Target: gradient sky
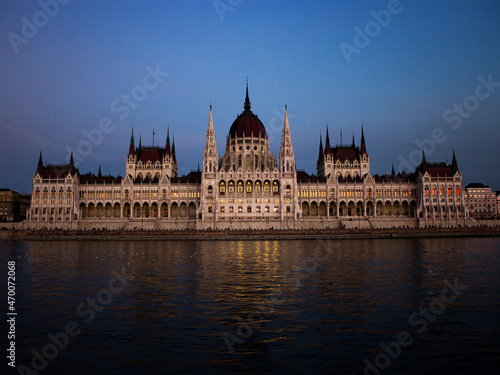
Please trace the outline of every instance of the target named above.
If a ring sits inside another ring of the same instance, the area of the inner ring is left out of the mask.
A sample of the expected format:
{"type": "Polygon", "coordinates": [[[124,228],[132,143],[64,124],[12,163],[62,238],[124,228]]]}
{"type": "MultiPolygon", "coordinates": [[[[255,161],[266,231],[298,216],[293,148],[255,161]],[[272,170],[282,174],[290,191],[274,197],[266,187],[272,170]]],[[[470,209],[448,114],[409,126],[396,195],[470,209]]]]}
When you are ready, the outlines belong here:
{"type": "Polygon", "coordinates": [[[44,16],[41,5],[34,1],[2,1],[0,5],[0,133],[0,186],[29,193],[41,149],[45,163],[67,163],[70,149],[82,151],[75,158],[81,173],[97,172],[100,163],[104,174],[124,175],[132,123],[137,142],[141,133],[143,145],[150,145],[155,130],[155,144],[164,146],[168,124],[175,141],[180,174],[187,174],[201,164],[210,103],[212,103],[217,145],[220,153],[224,151],[226,136],[233,121],[243,109],[245,80],[248,75],[252,109],[263,122],[270,136],[272,153],[278,154],[283,120],[283,107],[287,103],[297,168],[315,174],[320,132],[324,135],[328,123],[332,145],[338,144],[342,127],[343,143],[350,143],[354,133],[358,145],[363,122],[372,175],[388,173],[393,162],[396,170],[415,169],[410,159],[420,160],[423,139],[428,161],[451,161],[454,148],[465,183],[480,182],[500,191],[500,125],[500,83],[478,88],[482,81],[500,82],[500,2],[496,0],[468,1],[453,0],[433,1],[401,0],[385,26],[376,27],[373,14],[388,9],[389,1],[257,1],[253,0],[145,1],[71,1],[55,8],[52,0],[42,0],[53,16],[44,16]],[[341,44],[355,46],[356,29],[371,33],[369,40],[347,59],[341,44]],[[127,112],[118,109],[122,95],[147,94],[127,112]],[[140,89],[150,69],[163,72],[158,81],[147,80],[150,90],[140,89]],[[100,121],[112,120],[101,140],[97,135],[100,121]],[[84,131],[97,137],[91,151],[86,147],[84,131]],[[36,35],[26,22],[38,24],[36,35]],[[459,114],[455,104],[467,107],[459,114]]]}

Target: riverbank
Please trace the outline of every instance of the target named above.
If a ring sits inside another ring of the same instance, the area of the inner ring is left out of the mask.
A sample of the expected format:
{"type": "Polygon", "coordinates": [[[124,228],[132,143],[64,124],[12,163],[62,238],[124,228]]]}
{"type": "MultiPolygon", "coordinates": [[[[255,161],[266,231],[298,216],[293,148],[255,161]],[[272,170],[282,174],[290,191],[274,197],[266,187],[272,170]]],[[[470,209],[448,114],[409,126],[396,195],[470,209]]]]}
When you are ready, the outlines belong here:
{"type": "Polygon", "coordinates": [[[452,237],[500,237],[500,227],[476,227],[472,228],[405,228],[383,229],[330,229],[276,230],[139,230],[0,230],[0,240],[286,240],[309,239],[370,239],[393,238],[429,238],[452,237]]]}

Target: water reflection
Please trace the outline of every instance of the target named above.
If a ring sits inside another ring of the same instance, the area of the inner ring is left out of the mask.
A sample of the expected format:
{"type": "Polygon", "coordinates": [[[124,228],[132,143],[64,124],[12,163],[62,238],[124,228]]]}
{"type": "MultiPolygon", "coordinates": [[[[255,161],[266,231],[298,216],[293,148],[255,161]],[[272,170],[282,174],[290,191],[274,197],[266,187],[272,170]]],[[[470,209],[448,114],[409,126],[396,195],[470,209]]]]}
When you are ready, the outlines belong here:
{"type": "Polygon", "coordinates": [[[271,372],[363,373],[363,360],[380,352],[380,341],[391,342],[401,330],[411,329],[407,318],[421,306],[427,304],[439,295],[445,280],[458,279],[469,287],[466,293],[448,306],[442,316],[398,359],[384,373],[421,373],[432,364],[446,371],[440,357],[453,356],[462,369],[493,365],[499,353],[495,334],[500,327],[497,317],[500,311],[499,262],[500,241],[496,239],[417,239],[411,240],[291,241],[111,241],[105,242],[77,241],[2,242],[1,260],[17,259],[17,307],[21,319],[18,328],[18,362],[30,364],[33,348],[40,348],[47,343],[47,333],[61,331],[67,321],[76,321],[82,329],[82,334],[75,338],[64,352],[49,364],[52,373],[185,373],[201,371],[218,373],[271,372]],[[115,271],[124,271],[130,279],[125,288],[87,325],[77,311],[77,306],[107,286],[115,271]],[[251,334],[235,345],[235,354],[229,353],[222,335],[227,332],[238,337],[238,330],[252,312],[258,311],[257,304],[268,304],[275,292],[282,293],[282,299],[251,334]],[[466,358],[458,355],[466,348],[472,353],[466,358]],[[427,364],[421,358],[431,356],[427,364]]]}

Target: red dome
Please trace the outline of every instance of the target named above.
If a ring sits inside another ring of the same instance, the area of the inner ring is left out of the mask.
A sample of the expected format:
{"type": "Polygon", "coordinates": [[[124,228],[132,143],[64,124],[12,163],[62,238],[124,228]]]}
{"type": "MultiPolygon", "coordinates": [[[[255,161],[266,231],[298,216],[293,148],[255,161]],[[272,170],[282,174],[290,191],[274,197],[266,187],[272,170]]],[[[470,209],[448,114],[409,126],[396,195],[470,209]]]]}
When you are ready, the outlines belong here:
{"type": "Polygon", "coordinates": [[[244,111],[233,123],[230,129],[229,136],[231,138],[251,137],[260,138],[266,138],[266,132],[264,126],[258,117],[250,111],[244,111]]]}
{"type": "Polygon", "coordinates": [[[251,107],[249,98],[248,93],[248,84],[247,82],[246,93],[246,97],[244,105],[244,110],[236,119],[233,123],[230,129],[229,134],[230,138],[252,137],[259,138],[266,138],[266,132],[263,124],[255,114],[251,111],[251,107]]]}

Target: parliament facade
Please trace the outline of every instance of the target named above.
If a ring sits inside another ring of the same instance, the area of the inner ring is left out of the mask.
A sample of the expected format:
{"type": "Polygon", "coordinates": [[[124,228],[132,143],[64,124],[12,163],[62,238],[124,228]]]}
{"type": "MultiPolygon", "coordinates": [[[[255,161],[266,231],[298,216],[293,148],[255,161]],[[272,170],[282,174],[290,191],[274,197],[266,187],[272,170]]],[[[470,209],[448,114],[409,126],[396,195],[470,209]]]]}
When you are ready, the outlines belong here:
{"type": "Polygon", "coordinates": [[[451,164],[427,162],[423,152],[421,164],[412,172],[379,176],[370,174],[370,161],[362,127],[359,147],[353,136],[352,144],[331,146],[327,128],[325,140],[320,139],[316,174],[310,175],[303,171],[297,171],[286,105],[279,155],[275,155],[270,151],[269,138],[262,122],[251,110],[247,86],[243,111],[230,126],[223,155],[218,154],[213,123],[211,105],[210,110],[201,170],[179,177],[175,146],[167,134],[165,147],[136,145],[133,130],[126,160],[126,172],[124,177],[105,176],[101,174],[81,174],[74,164],[72,155],[67,165],[44,165],[41,154],[33,180],[32,199],[26,224],[32,228],[90,229],[95,228],[120,229],[261,229],[310,228],[369,228],[442,226],[447,227],[468,225],[469,217],[462,180],[454,152],[451,164]]]}

